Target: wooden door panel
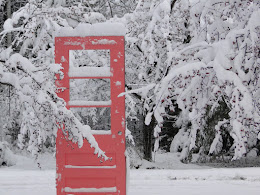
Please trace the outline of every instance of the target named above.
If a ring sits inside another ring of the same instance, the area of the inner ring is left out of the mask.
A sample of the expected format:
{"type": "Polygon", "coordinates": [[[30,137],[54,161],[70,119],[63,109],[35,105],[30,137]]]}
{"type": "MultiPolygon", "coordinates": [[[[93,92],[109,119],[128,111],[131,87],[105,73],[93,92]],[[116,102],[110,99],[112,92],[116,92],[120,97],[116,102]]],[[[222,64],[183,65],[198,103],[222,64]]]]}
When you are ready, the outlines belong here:
{"type": "Polygon", "coordinates": [[[89,195],[93,194],[98,195],[126,195],[126,174],[125,149],[125,101],[124,97],[117,97],[120,93],[124,92],[125,83],[124,54],[124,37],[120,36],[103,36],[101,37],[57,37],[55,40],[55,62],[62,64],[64,76],[61,80],[57,75],[56,86],[58,87],[57,94],[66,101],[68,110],[71,107],[110,107],[111,111],[111,131],[103,135],[98,134],[94,136],[100,147],[110,159],[106,161],[94,155],[94,149],[90,147],[86,139],[82,148],[78,148],[77,144],[67,140],[60,129],[58,132],[56,142],[56,154],[57,174],[56,178],[57,188],[57,195],[89,195]],[[85,102],[85,105],[70,102],[70,87],[69,85],[70,79],[101,79],[103,78],[110,79],[111,101],[108,103],[97,102],[96,105],[91,102],[85,102]],[[93,72],[82,73],[70,72],[69,61],[69,50],[100,50],[108,49],[110,52],[110,73],[102,73],[102,68],[97,68],[85,69],[93,72]],[[96,75],[95,74],[94,70],[98,71],[96,75]]]}

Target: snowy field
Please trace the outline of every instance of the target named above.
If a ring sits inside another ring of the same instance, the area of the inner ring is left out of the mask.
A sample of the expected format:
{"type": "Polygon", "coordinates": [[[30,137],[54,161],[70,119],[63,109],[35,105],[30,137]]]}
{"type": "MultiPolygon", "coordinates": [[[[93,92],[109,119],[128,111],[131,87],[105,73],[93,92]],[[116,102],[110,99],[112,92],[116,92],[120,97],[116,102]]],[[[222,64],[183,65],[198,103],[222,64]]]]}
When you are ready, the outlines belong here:
{"type": "MultiPolygon", "coordinates": [[[[228,194],[243,195],[260,195],[260,168],[223,168],[219,169],[206,167],[201,167],[194,165],[186,165],[176,161],[172,163],[172,169],[150,170],[145,169],[131,170],[130,175],[129,195],[210,195],[224,195],[228,194]]],[[[47,158],[43,158],[45,162],[42,162],[42,170],[39,170],[35,164],[29,159],[21,156],[16,166],[5,168],[0,168],[0,195],[55,195],[55,173],[53,159],[47,158]]],[[[163,165],[167,167],[170,163],[163,165]]]]}
{"type": "MultiPolygon", "coordinates": [[[[240,169],[220,169],[182,170],[131,170],[129,195],[170,195],[174,194],[179,195],[213,195],[228,194],[245,195],[243,194],[252,195],[260,195],[260,168],[244,168],[240,169]]],[[[45,171],[33,170],[7,169],[0,169],[0,195],[55,195],[55,170],[43,170],[45,171]]]]}

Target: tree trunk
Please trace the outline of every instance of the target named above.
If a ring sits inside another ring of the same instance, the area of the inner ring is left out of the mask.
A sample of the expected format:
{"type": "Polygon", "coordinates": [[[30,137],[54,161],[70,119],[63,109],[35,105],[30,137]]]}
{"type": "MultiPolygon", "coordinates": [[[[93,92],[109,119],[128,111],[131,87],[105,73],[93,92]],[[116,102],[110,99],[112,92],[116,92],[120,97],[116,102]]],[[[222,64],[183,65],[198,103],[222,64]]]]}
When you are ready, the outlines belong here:
{"type": "MultiPolygon", "coordinates": [[[[151,121],[149,125],[148,126],[144,124],[143,135],[143,142],[144,146],[143,144],[144,152],[144,159],[150,161],[152,161],[152,140],[153,132],[155,125],[155,120],[154,116],[153,116],[151,121]]],[[[144,119],[143,121],[145,121],[144,119]]]]}
{"type": "MultiPolygon", "coordinates": [[[[11,0],[7,0],[6,5],[6,10],[7,18],[11,18],[12,13],[11,6],[11,0]]],[[[7,33],[7,47],[9,47],[11,45],[12,41],[12,37],[11,33],[7,33]]]]}

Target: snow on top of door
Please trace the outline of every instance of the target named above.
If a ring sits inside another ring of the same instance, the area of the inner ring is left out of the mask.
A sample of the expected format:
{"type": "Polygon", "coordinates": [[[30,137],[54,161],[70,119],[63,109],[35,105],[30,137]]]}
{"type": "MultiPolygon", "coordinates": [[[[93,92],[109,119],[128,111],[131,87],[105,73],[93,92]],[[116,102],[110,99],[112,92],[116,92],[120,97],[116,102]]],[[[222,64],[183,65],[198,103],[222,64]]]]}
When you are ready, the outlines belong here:
{"type": "Polygon", "coordinates": [[[76,28],[68,27],[64,27],[59,30],[56,35],[58,37],[65,37],[70,36],[68,37],[78,36],[82,37],[87,36],[124,36],[126,31],[124,25],[121,23],[110,23],[106,22],[104,23],[88,24],[84,23],[80,23],[76,28]]]}

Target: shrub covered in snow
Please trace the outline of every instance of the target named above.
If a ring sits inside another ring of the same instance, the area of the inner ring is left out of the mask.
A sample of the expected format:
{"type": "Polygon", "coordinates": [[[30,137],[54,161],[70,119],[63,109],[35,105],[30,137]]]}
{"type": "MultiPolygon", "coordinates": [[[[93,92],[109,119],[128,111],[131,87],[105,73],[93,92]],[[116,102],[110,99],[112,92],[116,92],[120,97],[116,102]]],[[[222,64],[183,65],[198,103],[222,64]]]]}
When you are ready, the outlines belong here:
{"type": "Polygon", "coordinates": [[[190,44],[179,46],[169,53],[168,61],[171,63],[171,67],[167,74],[155,88],[156,100],[156,105],[153,112],[158,122],[162,121],[162,113],[165,113],[165,108],[171,106],[173,100],[177,102],[178,106],[182,111],[177,122],[181,128],[186,127],[185,133],[181,130],[177,136],[184,136],[185,142],[179,145],[185,152],[184,157],[188,155],[188,152],[195,148],[200,134],[205,142],[209,138],[205,136],[205,129],[207,118],[214,114],[215,109],[219,107],[221,102],[225,102],[229,110],[227,117],[216,121],[214,131],[215,137],[208,152],[217,154],[222,148],[223,127],[227,125],[231,126],[229,133],[233,140],[234,155],[233,159],[241,158],[257,144],[257,138],[260,128],[260,104],[259,100],[260,81],[259,77],[260,73],[259,64],[260,35],[259,31],[260,1],[247,1],[203,0],[194,2],[190,0],[189,21],[191,36],[191,40],[190,44]]]}
{"type": "MultiPolygon", "coordinates": [[[[134,44],[138,44],[137,40],[142,40],[143,57],[138,62],[144,65],[141,69],[144,73],[141,78],[150,83],[157,83],[149,89],[152,94],[146,93],[146,105],[145,109],[149,110],[146,120],[148,125],[153,113],[158,123],[154,130],[154,135],[158,139],[162,129],[167,109],[182,109],[176,123],[181,129],[174,140],[176,143],[172,145],[173,151],[180,150],[183,158],[187,158],[192,149],[198,148],[200,154],[217,154],[222,151],[226,134],[232,138],[232,145],[228,148],[234,151],[233,160],[243,157],[256,145],[260,129],[260,87],[259,70],[260,28],[259,20],[260,14],[260,2],[251,0],[242,1],[210,0],[191,1],[187,0],[177,0],[174,5],[169,1],[151,2],[143,1],[139,5],[139,9],[146,8],[149,14],[145,16],[151,19],[146,26],[142,24],[144,28],[144,34],[140,34],[138,38],[131,40],[134,44]],[[221,118],[215,118],[211,128],[207,128],[209,119],[214,115],[223,102],[226,109],[221,118]],[[176,102],[176,108],[172,103],[176,102]]],[[[155,148],[158,148],[158,142],[156,141],[155,148]]],[[[133,30],[129,29],[131,35],[133,30]]]]}
{"type": "Polygon", "coordinates": [[[15,165],[16,161],[15,154],[14,156],[13,152],[9,149],[8,144],[7,142],[0,142],[0,167],[3,166],[10,166],[15,165]]]}

